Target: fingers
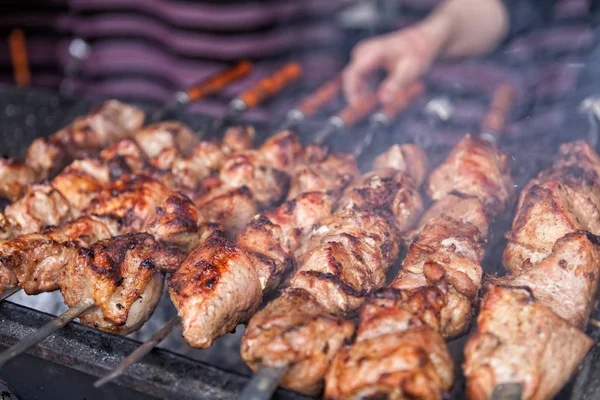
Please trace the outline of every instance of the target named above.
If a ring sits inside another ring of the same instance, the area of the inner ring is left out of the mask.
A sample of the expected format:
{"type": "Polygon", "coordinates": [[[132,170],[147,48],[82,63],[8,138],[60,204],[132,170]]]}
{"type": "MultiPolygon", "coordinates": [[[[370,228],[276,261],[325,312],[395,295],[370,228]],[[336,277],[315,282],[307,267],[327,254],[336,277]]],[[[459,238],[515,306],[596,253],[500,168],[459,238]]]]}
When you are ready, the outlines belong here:
{"type": "Polygon", "coordinates": [[[417,58],[411,55],[407,55],[396,62],[396,65],[389,72],[387,77],[380,86],[377,94],[380,102],[383,104],[387,104],[393,101],[406,86],[420,77],[425,69],[425,65],[417,58]]]}
{"type": "Polygon", "coordinates": [[[384,54],[380,40],[369,40],[356,46],[353,52],[351,62],[346,68],[343,73],[343,87],[346,98],[350,105],[356,105],[370,90],[366,82],[366,78],[374,71],[383,65],[384,61],[384,54]]]}

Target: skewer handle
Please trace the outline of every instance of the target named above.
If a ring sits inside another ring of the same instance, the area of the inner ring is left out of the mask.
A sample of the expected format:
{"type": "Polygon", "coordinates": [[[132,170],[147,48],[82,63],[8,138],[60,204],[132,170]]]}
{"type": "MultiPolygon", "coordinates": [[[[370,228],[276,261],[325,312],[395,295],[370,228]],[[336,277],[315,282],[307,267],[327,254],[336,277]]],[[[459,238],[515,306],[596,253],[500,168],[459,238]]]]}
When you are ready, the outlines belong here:
{"type": "Polygon", "coordinates": [[[392,102],[388,104],[383,107],[382,112],[389,121],[393,121],[396,117],[410,105],[414,99],[422,94],[425,90],[425,84],[421,81],[416,81],[411,84],[397,96],[392,102]]]}
{"type": "Polygon", "coordinates": [[[339,76],[327,82],[307,98],[302,101],[298,107],[299,110],[306,119],[314,116],[321,110],[323,106],[330,102],[340,93],[342,84],[341,76],[339,76]]]}
{"type": "Polygon", "coordinates": [[[270,76],[260,81],[253,87],[238,97],[245,106],[247,108],[253,108],[267,99],[274,96],[280,92],[286,87],[300,78],[303,72],[300,64],[296,62],[292,62],[287,64],[270,76]]]}
{"type": "Polygon", "coordinates": [[[287,372],[289,367],[287,366],[283,366],[281,367],[264,367],[254,374],[250,382],[245,387],[240,397],[241,400],[269,400],[277,388],[279,382],[287,372]]]}
{"type": "Polygon", "coordinates": [[[0,354],[0,367],[4,366],[5,364],[26,351],[59,330],[82,314],[98,306],[95,303],[81,302],[72,307],[68,310],[34,332],[34,333],[20,341],[0,354]]]}
{"type": "Polygon", "coordinates": [[[340,111],[336,116],[342,123],[345,128],[351,128],[368,116],[376,107],[378,105],[378,101],[376,95],[370,95],[360,101],[359,105],[353,107],[349,106],[340,111]]]}
{"type": "Polygon", "coordinates": [[[488,135],[495,140],[504,131],[509,114],[515,98],[516,92],[513,86],[509,84],[503,84],[494,93],[490,106],[482,124],[482,134],[488,136],[488,135]]]}
{"type": "Polygon", "coordinates": [[[238,63],[234,66],[223,71],[207,79],[203,80],[184,91],[188,98],[188,102],[192,102],[197,101],[214,94],[218,92],[233,81],[238,80],[248,75],[252,70],[252,65],[249,61],[243,60],[238,63]]]}
{"type": "Polygon", "coordinates": [[[132,353],[125,358],[123,360],[112,372],[94,383],[94,387],[98,388],[122,375],[129,367],[140,360],[159,344],[176,328],[180,325],[181,321],[179,317],[175,317],[168,322],[148,340],[145,342],[132,353]]]}

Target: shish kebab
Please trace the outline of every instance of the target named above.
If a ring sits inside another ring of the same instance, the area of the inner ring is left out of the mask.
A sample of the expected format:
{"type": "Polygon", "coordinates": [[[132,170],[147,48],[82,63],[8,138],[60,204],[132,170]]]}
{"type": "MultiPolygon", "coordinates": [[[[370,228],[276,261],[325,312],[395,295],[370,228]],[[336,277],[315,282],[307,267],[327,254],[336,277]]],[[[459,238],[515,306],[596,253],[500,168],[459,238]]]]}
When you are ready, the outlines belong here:
{"type": "MultiPolygon", "coordinates": [[[[36,139],[29,147],[23,162],[10,158],[0,159],[0,196],[13,202],[23,195],[28,185],[40,182],[54,176],[70,163],[75,160],[91,156],[122,139],[128,137],[142,126],[144,117],[140,110],[117,101],[113,100],[104,103],[85,116],[77,118],[74,122],[47,138],[36,139]]],[[[220,72],[176,94],[177,106],[169,105],[155,112],[149,122],[153,123],[158,122],[169,112],[179,107],[183,107],[217,92],[230,83],[249,74],[252,68],[251,62],[243,61],[233,67],[220,72]]]]}
{"type": "MultiPolygon", "coordinates": [[[[54,179],[52,183],[41,185],[32,185],[26,195],[16,203],[8,207],[4,215],[0,215],[4,238],[35,232],[46,226],[56,226],[80,215],[91,202],[100,189],[125,172],[150,174],[159,181],[177,190],[184,190],[193,197],[197,192],[199,183],[210,174],[223,165],[228,154],[248,148],[254,140],[254,132],[250,130],[233,130],[234,135],[226,134],[221,150],[211,142],[199,142],[187,127],[175,122],[166,122],[152,125],[135,133],[133,139],[122,139],[111,148],[103,150],[98,160],[91,159],[76,161],[54,179]],[[145,162],[144,151],[150,159],[149,164],[145,162]],[[78,204],[72,204],[74,199],[78,199],[78,204]],[[128,165],[121,165],[123,160],[128,165]]],[[[272,89],[270,93],[274,95],[292,81],[278,80],[278,85],[273,85],[272,78],[267,77],[243,94],[251,94],[261,90],[262,86],[269,85],[272,89]]],[[[208,79],[203,93],[212,93],[221,84],[232,78],[229,70],[229,75],[215,77],[216,82],[208,79]]],[[[141,110],[120,104],[118,105],[133,114],[142,116],[138,119],[144,121],[141,110]]],[[[20,288],[15,286],[2,292],[0,300],[13,294],[20,288]]],[[[263,94],[258,101],[262,101],[270,97],[263,94]]],[[[4,280],[3,286],[11,282],[0,276],[4,280]]],[[[272,76],[281,75],[280,69],[272,76]]],[[[240,71],[232,71],[239,76],[240,71]]]]}
{"type": "Polygon", "coordinates": [[[567,382],[594,343],[583,331],[594,306],[600,273],[600,189],[600,158],[590,145],[582,141],[561,144],[553,165],[528,183],[519,196],[518,209],[510,232],[505,235],[508,243],[503,254],[503,264],[510,274],[487,282],[476,330],[466,344],[463,368],[467,381],[467,396],[471,399],[502,398],[513,399],[552,399],[567,382]]]}
{"type": "MultiPolygon", "coordinates": [[[[296,146],[290,144],[289,139],[279,140],[277,138],[273,138],[263,145],[263,149],[266,153],[266,159],[272,159],[285,165],[292,164],[285,160],[289,156],[293,156],[293,152],[296,146]],[[277,147],[278,142],[281,146],[281,154],[274,153],[274,148],[277,147]]],[[[48,329],[43,329],[41,333],[32,338],[32,340],[18,344],[16,349],[14,349],[8,354],[6,358],[9,359],[15,355],[19,349],[23,349],[40,339],[42,335],[55,330],[65,323],[65,319],[70,319],[71,320],[76,316],[74,311],[71,313],[67,312],[67,318],[57,318],[58,324],[49,324],[48,329]]],[[[264,176],[266,168],[257,168],[264,176]]],[[[238,169],[239,163],[234,164],[234,169],[238,169]]],[[[96,308],[93,304],[89,304],[91,308],[96,308]]],[[[167,271],[169,267],[163,267],[167,271]]],[[[283,135],[276,135],[280,138],[283,135]]],[[[238,155],[233,155],[234,159],[238,155]]],[[[78,309],[77,305],[73,307],[78,309]]],[[[285,131],[283,136],[285,139],[285,131]]],[[[65,288],[61,288],[64,292],[65,288]]],[[[65,300],[67,300],[67,296],[65,296],[65,300]]]]}
{"type": "Polygon", "coordinates": [[[512,102],[513,90],[510,86],[502,86],[496,92],[479,138],[467,135],[453,149],[445,162],[430,175],[426,191],[435,202],[421,220],[398,274],[388,287],[377,292],[361,309],[357,334],[354,343],[343,346],[333,359],[326,376],[325,399],[355,399],[380,396],[391,399],[442,399],[453,383],[454,363],[444,339],[459,336],[467,330],[472,320],[483,278],[481,263],[489,233],[489,224],[508,207],[514,195],[507,156],[498,150],[495,145],[512,102]]]}
{"type": "Polygon", "coordinates": [[[364,175],[344,191],[334,213],[315,224],[305,237],[301,247],[296,253],[298,266],[280,297],[272,301],[251,319],[242,340],[242,357],[253,370],[261,369],[241,396],[252,398],[257,394],[262,398],[270,395],[283,375],[284,386],[312,394],[317,393],[330,358],[352,333],[349,322],[338,325],[332,315],[350,315],[358,309],[365,295],[385,284],[385,274],[398,255],[400,238],[416,221],[423,207],[418,191],[427,171],[427,159],[424,153],[414,145],[395,146],[375,159],[373,171],[364,175]],[[312,371],[305,374],[307,365],[312,365],[312,371]],[[302,344],[311,343],[307,348],[302,344]]]}
{"type": "MultiPolygon", "coordinates": [[[[238,252],[247,253],[241,263],[229,261],[231,267],[229,273],[224,265],[219,267],[227,257],[237,251],[220,233],[214,233],[209,240],[193,252],[178,271],[169,278],[170,294],[181,316],[170,321],[151,338],[127,358],[110,374],[94,383],[98,387],[116,378],[156,346],[181,322],[184,326],[183,335],[188,343],[195,347],[207,348],[216,339],[246,320],[261,302],[263,292],[267,293],[276,289],[285,275],[294,264],[293,252],[300,246],[301,238],[310,227],[325,215],[330,213],[337,198],[352,179],[359,174],[355,161],[348,155],[326,154],[321,146],[309,145],[305,150],[303,162],[296,166],[287,202],[276,208],[256,216],[237,236],[238,252]],[[223,270],[224,275],[218,278],[210,274],[211,265],[223,270]],[[228,302],[221,301],[220,293],[229,293],[228,302]],[[250,296],[247,286],[261,289],[250,296]],[[258,276],[258,281],[254,280],[253,270],[258,276]],[[243,281],[240,277],[247,277],[248,281],[243,281]],[[195,307],[189,307],[188,303],[193,303],[195,307]],[[243,260],[252,263],[244,265],[243,260]]],[[[411,87],[404,98],[397,101],[386,111],[385,116],[391,119],[410,103],[411,98],[422,92],[422,83],[411,87]]],[[[318,106],[316,102],[326,103],[328,98],[319,89],[314,96],[301,104],[312,103],[314,111],[318,106]]],[[[365,149],[367,145],[362,143],[356,148],[365,149]]],[[[353,110],[366,115],[367,110],[353,110]]]]}

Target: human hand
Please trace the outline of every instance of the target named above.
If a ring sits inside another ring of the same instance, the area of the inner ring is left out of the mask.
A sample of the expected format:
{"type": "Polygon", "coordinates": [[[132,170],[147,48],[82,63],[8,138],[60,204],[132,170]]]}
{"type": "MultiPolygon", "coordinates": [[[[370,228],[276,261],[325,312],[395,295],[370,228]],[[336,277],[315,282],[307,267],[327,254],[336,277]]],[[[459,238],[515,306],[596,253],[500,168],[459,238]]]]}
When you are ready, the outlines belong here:
{"type": "Polygon", "coordinates": [[[373,90],[368,86],[368,78],[375,71],[383,67],[387,72],[387,76],[376,92],[382,105],[391,102],[402,89],[425,73],[436,59],[448,36],[445,26],[440,20],[432,20],[423,22],[412,27],[361,42],[354,48],[350,62],[343,73],[343,83],[345,96],[350,105],[355,105],[373,90]]]}

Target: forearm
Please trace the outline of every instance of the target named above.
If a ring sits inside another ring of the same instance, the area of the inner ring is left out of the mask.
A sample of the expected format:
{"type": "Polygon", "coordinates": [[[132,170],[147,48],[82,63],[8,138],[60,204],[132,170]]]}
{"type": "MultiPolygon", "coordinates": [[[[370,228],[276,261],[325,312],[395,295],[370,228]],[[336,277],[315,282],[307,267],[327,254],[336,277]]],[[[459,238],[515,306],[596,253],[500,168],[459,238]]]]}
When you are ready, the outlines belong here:
{"type": "Polygon", "coordinates": [[[437,39],[440,49],[438,56],[442,58],[459,58],[479,55],[492,51],[508,32],[508,14],[501,0],[447,0],[439,6],[420,24],[426,34],[437,39]]]}

